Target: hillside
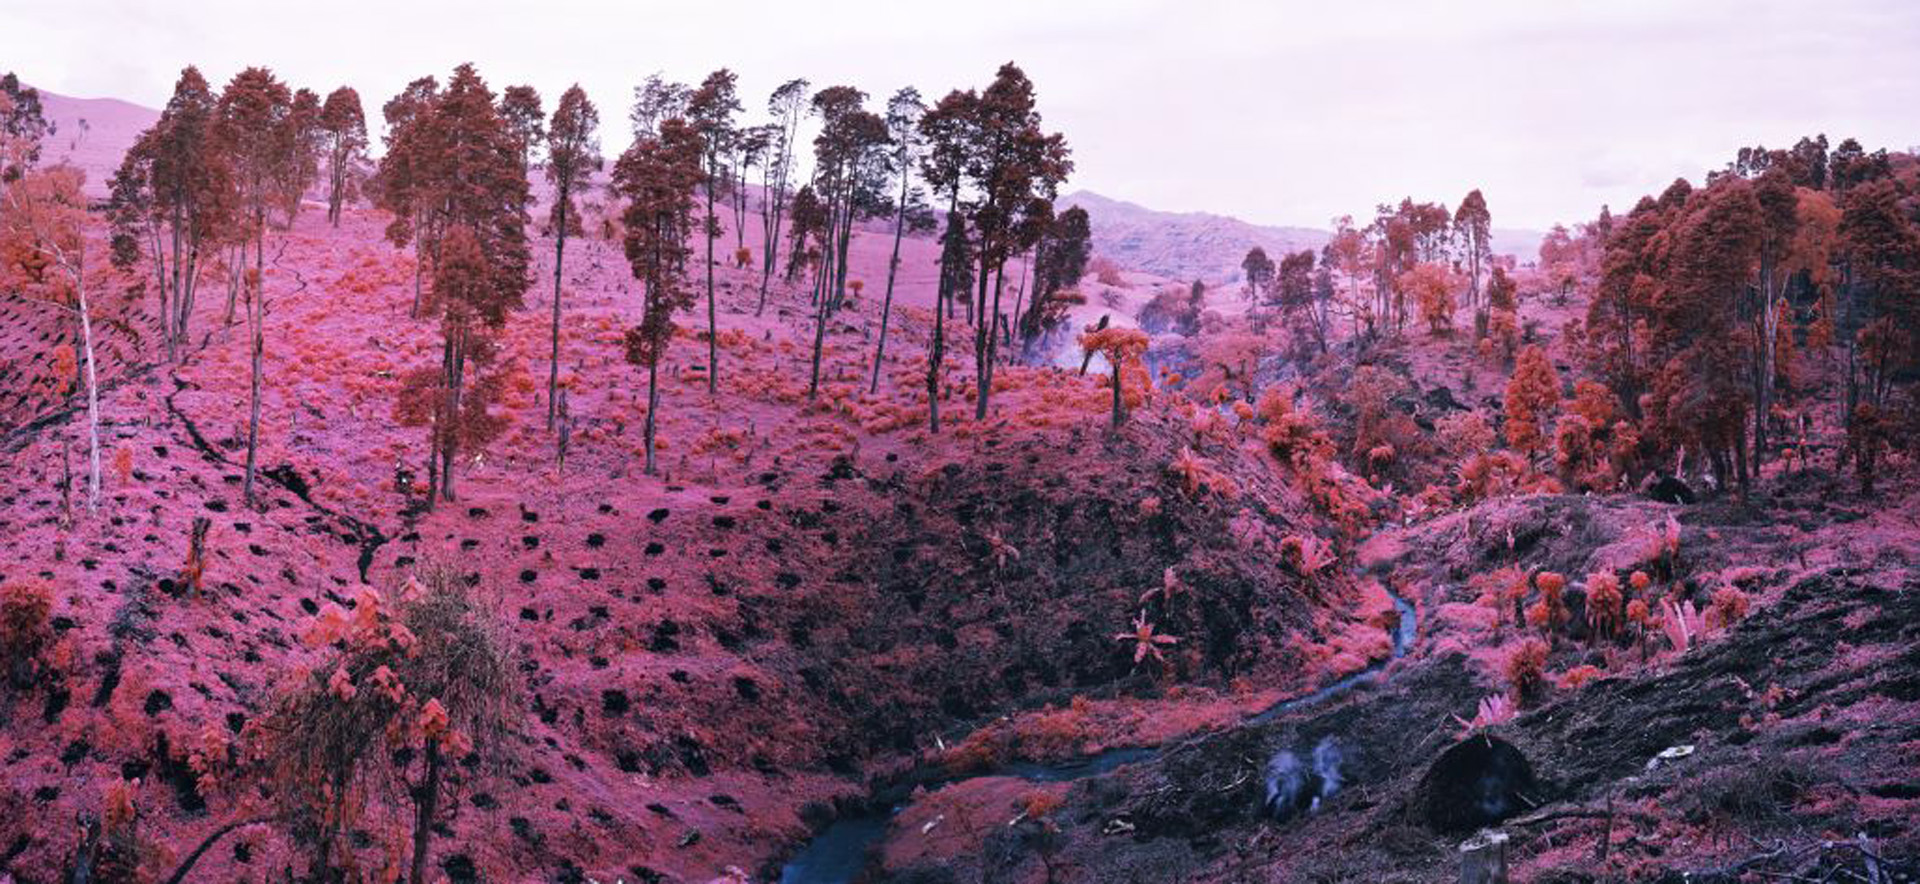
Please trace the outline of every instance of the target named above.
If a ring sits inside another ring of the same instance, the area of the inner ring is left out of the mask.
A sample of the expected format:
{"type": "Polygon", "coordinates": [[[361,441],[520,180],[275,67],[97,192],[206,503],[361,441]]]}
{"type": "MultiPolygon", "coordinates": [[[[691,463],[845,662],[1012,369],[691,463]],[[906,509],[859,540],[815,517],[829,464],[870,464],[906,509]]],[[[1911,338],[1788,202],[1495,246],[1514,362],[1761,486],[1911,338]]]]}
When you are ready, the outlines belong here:
{"type": "Polygon", "coordinates": [[[73,98],[41,90],[40,94],[47,119],[55,125],[56,133],[43,146],[43,162],[71,162],[87,174],[86,192],[92,197],[105,198],[109,180],[125,152],[159,116],[158,111],[114,98],[73,98]]]}
{"type": "MultiPolygon", "coordinates": [[[[1304,249],[1320,250],[1331,236],[1327,229],[1260,225],[1227,216],[1203,212],[1166,212],[1084,190],[1077,190],[1055,200],[1060,208],[1078,204],[1090,213],[1097,252],[1123,266],[1174,279],[1232,283],[1245,278],[1240,266],[1249,248],[1260,247],[1276,261],[1285,254],[1304,249]]],[[[1513,255],[1523,262],[1535,260],[1543,232],[1495,227],[1492,232],[1493,253],[1513,255]]]]}
{"type": "MultiPolygon", "coordinates": [[[[181,148],[182,165],[258,162],[254,183],[209,173],[194,205],[216,224],[99,210],[53,162],[83,165],[92,197],[153,112],[123,102],[44,97],[58,129],[42,165],[0,185],[0,697],[0,884],[588,884],[1250,884],[1255,883],[1920,881],[1920,157],[1810,141],[1651,195],[1630,212],[1573,224],[1547,266],[1453,267],[1462,226],[1436,205],[1391,206],[1350,261],[1282,297],[1247,298],[1233,281],[1247,247],[1280,255],[1325,244],[1328,232],[1153,209],[1079,190],[1059,199],[1092,216],[1087,268],[1054,264],[1089,241],[1035,210],[1063,250],[953,249],[856,212],[890,175],[872,99],[823,89],[828,167],[786,218],[803,236],[767,242],[762,187],[726,190],[705,175],[711,142],[674,116],[627,144],[619,113],[561,231],[552,186],[476,68],[461,66],[412,107],[388,167],[329,219],[314,143],[264,69],[190,96],[201,107],[261,109],[254,138],[205,137],[181,148]]],[[[1019,126],[1015,145],[1049,144],[1010,64],[950,133],[1019,126]]],[[[1536,249],[1537,234],[1494,229],[1493,252],[1536,249]]],[[[989,245],[999,217],[984,199],[966,222],[989,245]]]]}

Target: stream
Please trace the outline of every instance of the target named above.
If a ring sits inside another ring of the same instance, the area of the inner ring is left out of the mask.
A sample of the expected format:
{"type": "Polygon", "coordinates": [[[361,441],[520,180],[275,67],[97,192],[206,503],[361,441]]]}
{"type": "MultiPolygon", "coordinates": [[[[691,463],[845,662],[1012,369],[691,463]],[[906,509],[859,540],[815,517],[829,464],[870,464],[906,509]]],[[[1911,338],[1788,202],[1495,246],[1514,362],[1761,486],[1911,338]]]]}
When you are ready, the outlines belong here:
{"type": "MultiPolygon", "coordinates": [[[[866,867],[868,848],[884,837],[892,817],[905,807],[908,798],[880,803],[863,812],[841,816],[816,835],[782,868],[780,884],[849,884],[866,867]]],[[[980,777],[1000,776],[1047,783],[1067,782],[1105,774],[1125,765],[1153,758],[1168,746],[1114,748],[1089,756],[1058,762],[1012,762],[991,770],[962,777],[929,780],[922,783],[929,790],[980,777]]],[[[1418,616],[1413,604],[1397,595],[1392,597],[1400,619],[1392,634],[1392,656],[1309,692],[1279,701],[1245,720],[1241,726],[1267,723],[1280,716],[1331,700],[1361,685],[1378,681],[1388,664],[1408,653],[1418,630],[1418,616]]]]}

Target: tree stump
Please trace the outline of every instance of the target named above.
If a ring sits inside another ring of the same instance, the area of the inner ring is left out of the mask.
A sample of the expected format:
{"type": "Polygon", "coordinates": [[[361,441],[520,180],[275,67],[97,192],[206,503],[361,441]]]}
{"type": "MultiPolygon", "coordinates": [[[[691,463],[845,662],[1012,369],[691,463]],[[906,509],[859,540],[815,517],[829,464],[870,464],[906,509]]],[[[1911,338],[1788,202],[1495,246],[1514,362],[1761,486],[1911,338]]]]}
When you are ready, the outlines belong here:
{"type": "Polygon", "coordinates": [[[1458,849],[1461,857],[1459,884],[1507,884],[1508,880],[1506,853],[1508,837],[1504,832],[1485,830],[1461,844],[1458,849]]]}

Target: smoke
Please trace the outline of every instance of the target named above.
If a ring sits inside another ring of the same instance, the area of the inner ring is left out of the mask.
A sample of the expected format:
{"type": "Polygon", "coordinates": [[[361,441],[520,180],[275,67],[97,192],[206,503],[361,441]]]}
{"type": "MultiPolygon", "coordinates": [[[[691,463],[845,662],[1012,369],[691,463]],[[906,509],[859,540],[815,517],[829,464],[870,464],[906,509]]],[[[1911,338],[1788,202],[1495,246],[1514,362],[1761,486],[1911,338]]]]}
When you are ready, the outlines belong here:
{"type": "Polygon", "coordinates": [[[1285,820],[1300,814],[1316,812],[1322,801],[1334,795],[1343,785],[1342,763],[1343,755],[1336,740],[1329,736],[1321,739],[1314,747],[1310,755],[1310,763],[1291,749],[1283,748],[1272,756],[1267,766],[1265,807],[1276,819],[1285,820]]]}
{"type": "Polygon", "coordinates": [[[1321,779],[1320,798],[1328,798],[1338,791],[1342,784],[1341,770],[1342,754],[1333,738],[1329,736],[1323,738],[1316,746],[1313,752],[1314,769],[1321,779]]]}

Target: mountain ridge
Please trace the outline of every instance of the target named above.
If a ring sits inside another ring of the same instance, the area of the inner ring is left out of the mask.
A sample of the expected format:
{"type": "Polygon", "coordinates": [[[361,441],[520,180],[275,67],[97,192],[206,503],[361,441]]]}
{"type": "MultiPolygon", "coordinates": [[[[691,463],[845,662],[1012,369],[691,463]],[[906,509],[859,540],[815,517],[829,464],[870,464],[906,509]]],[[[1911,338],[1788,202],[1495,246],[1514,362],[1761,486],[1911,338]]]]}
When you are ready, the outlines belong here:
{"type": "MultiPolygon", "coordinates": [[[[1231,283],[1243,279],[1240,264],[1248,250],[1257,245],[1277,261],[1282,254],[1303,249],[1320,249],[1331,237],[1330,230],[1296,226],[1259,224],[1228,215],[1205,211],[1166,211],[1081,188],[1056,199],[1056,206],[1079,205],[1089,212],[1096,253],[1127,267],[1177,279],[1197,279],[1212,283],[1231,283]]],[[[1497,254],[1514,254],[1523,262],[1535,260],[1543,232],[1523,229],[1494,228],[1493,251],[1497,254]]]]}

